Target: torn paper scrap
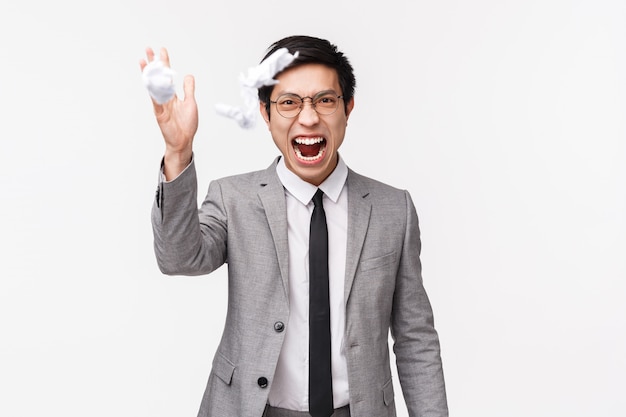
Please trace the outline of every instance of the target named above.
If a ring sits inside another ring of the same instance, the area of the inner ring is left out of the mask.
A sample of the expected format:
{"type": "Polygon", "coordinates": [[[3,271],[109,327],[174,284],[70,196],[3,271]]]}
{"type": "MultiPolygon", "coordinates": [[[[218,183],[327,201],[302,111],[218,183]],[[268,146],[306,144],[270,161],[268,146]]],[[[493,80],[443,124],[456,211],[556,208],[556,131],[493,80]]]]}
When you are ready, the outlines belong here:
{"type": "Polygon", "coordinates": [[[241,94],[244,103],[244,107],[236,107],[220,103],[216,104],[215,109],[218,114],[235,120],[242,128],[249,129],[255,126],[259,109],[258,88],[265,86],[270,86],[279,83],[274,78],[275,75],[289,65],[299,55],[296,51],[294,55],[290,54],[287,48],[281,48],[276,51],[257,66],[249,68],[246,75],[240,74],[239,80],[241,85],[241,94]]]}

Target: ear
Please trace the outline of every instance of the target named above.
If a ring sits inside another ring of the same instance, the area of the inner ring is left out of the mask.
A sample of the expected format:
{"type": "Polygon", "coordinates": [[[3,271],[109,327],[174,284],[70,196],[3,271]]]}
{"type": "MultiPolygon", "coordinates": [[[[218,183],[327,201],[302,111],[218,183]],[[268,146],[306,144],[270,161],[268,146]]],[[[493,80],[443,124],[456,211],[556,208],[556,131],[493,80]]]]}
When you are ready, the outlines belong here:
{"type": "Polygon", "coordinates": [[[270,124],[269,115],[266,108],[266,103],[260,102],[259,104],[259,108],[261,115],[263,118],[269,130],[270,124]]]}
{"type": "Polygon", "coordinates": [[[355,101],[353,96],[347,104],[346,109],[346,120],[347,120],[354,107],[355,101]]]}

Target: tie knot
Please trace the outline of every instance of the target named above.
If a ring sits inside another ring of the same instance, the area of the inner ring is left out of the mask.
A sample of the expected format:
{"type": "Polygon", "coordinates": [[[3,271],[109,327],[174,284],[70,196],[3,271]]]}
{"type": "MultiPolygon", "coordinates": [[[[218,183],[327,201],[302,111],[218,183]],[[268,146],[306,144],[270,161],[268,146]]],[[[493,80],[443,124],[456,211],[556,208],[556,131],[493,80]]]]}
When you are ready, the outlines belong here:
{"type": "Polygon", "coordinates": [[[318,188],[318,189],[313,197],[313,202],[315,207],[323,207],[322,199],[323,195],[324,194],[322,190],[318,188]]]}

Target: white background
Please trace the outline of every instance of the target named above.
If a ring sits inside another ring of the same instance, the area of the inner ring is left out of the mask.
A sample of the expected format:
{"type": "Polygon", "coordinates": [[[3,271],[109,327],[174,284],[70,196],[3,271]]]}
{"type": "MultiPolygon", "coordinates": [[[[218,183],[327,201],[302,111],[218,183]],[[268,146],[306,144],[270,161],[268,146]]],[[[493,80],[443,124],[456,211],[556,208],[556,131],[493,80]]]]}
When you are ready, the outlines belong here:
{"type": "MultiPolygon", "coordinates": [[[[351,57],[357,77],[356,105],[341,154],[354,170],[411,191],[421,219],[425,284],[431,298],[441,339],[451,415],[462,417],[626,416],[626,122],[626,3],[621,0],[522,0],[345,2],[239,1],[7,1],[0,6],[0,397],[0,416],[195,417],[224,321],[226,296],[225,268],[202,278],[165,277],[158,271],[152,250],[150,212],[163,145],[137,65],[146,46],[169,48],[180,88],[183,74],[195,74],[201,121],[195,144],[201,199],[211,178],[267,167],[278,153],[263,125],[247,132],[213,112],[214,103],[240,104],[238,74],[258,62],[271,42],[291,34],[307,34],[329,38],[351,57]]],[[[398,416],[407,416],[400,389],[396,383],[398,416]]]]}

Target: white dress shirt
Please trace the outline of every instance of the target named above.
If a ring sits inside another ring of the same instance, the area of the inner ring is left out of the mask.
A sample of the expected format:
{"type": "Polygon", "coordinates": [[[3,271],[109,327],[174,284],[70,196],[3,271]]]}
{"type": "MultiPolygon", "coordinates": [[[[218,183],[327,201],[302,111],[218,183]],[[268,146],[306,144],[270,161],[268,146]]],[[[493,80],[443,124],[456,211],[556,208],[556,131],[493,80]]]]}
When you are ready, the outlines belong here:
{"type": "MultiPolygon", "coordinates": [[[[288,229],[289,263],[289,295],[290,315],[285,330],[285,337],[270,392],[268,401],[271,406],[300,411],[308,411],[309,341],[309,283],[308,260],[310,220],[313,209],[312,198],[318,188],[304,181],[288,169],[282,157],[277,166],[277,173],[285,189],[288,229]]],[[[349,403],[349,394],[347,365],[343,349],[345,322],[344,288],[347,241],[348,206],[347,201],[346,180],[349,170],[340,157],[338,165],[331,174],[319,187],[324,192],[323,203],[327,220],[329,247],[329,290],[330,304],[333,395],[334,407],[339,408],[349,403]]]]}

